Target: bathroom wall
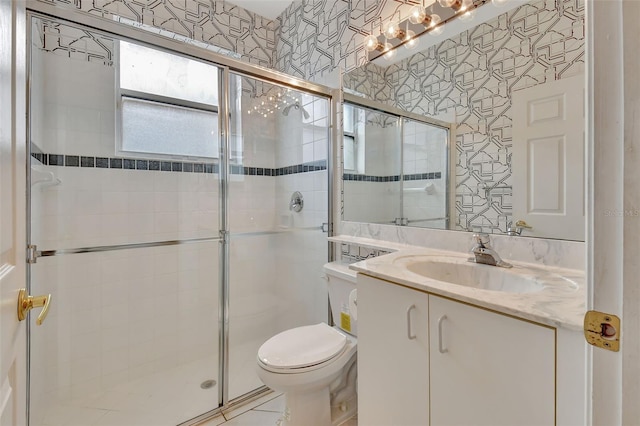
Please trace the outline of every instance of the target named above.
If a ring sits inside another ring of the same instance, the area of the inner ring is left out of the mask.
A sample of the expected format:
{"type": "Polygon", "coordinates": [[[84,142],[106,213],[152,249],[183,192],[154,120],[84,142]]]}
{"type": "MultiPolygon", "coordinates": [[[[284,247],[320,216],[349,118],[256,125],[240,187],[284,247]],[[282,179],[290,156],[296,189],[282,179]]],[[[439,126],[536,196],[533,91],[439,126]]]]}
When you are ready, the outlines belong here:
{"type": "Polygon", "coordinates": [[[284,231],[279,236],[279,246],[277,262],[277,276],[279,316],[278,327],[282,330],[296,326],[327,321],[327,289],[322,266],[328,259],[327,233],[322,228],[328,221],[329,181],[327,167],[330,114],[330,104],[326,99],[301,93],[300,98],[301,109],[290,109],[289,116],[277,115],[277,124],[276,164],[283,167],[293,164],[309,165],[309,172],[276,177],[276,212],[278,216],[277,229],[284,231]],[[300,191],[304,198],[304,208],[299,212],[290,211],[288,207],[293,191],[300,191]],[[309,114],[307,119],[303,114],[303,110],[309,114]]]}
{"type": "Polygon", "coordinates": [[[220,53],[229,52],[240,55],[242,60],[267,67],[272,66],[279,21],[273,21],[253,13],[226,1],[216,0],[212,1],[190,0],[179,2],[142,2],[130,0],[116,1],[72,0],[36,0],[40,2],[50,4],[58,7],[71,9],[111,20],[128,21],[132,24],[141,24],[152,28],[159,29],[220,48],[220,53]]]}

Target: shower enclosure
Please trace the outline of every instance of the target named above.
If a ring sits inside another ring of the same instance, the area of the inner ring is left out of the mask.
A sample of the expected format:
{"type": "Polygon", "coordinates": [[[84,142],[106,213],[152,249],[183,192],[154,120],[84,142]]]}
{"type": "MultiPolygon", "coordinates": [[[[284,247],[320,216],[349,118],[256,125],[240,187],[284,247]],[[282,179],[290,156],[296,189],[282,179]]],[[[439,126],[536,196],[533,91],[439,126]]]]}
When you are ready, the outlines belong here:
{"type": "MultiPolygon", "coordinates": [[[[283,83],[285,77],[187,46],[190,56],[57,19],[31,14],[29,112],[30,167],[29,220],[29,294],[53,294],[50,312],[42,326],[30,325],[30,425],[179,424],[232,405],[264,389],[255,372],[256,349],[267,339],[283,329],[327,320],[327,295],[322,266],[329,256],[325,230],[329,213],[328,163],[331,98],[327,89],[307,83],[304,90],[283,83]],[[302,209],[290,209],[291,195],[298,190],[302,195],[302,209]]],[[[175,49],[178,45],[132,29],[123,33],[175,49]]]]}

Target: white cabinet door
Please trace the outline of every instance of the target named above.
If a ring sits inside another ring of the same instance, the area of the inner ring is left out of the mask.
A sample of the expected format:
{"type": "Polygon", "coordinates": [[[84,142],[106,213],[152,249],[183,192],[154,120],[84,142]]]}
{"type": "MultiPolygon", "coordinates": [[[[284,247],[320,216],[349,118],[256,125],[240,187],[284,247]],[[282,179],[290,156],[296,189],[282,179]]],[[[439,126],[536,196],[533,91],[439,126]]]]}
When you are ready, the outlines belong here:
{"type": "Polygon", "coordinates": [[[430,378],[431,382],[431,425],[471,425],[478,426],[555,425],[555,330],[435,296],[429,296],[429,309],[431,356],[430,378]]]}
{"type": "Polygon", "coordinates": [[[358,274],[358,423],[366,426],[381,425],[427,425],[429,420],[428,337],[428,294],[358,274]]]}

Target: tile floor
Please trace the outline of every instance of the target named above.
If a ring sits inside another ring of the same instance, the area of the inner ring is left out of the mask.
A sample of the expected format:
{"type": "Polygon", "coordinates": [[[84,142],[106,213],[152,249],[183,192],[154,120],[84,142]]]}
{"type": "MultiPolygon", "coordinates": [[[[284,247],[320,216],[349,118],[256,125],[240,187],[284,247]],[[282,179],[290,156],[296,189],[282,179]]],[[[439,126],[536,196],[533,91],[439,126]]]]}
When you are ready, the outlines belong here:
{"type": "MultiPolygon", "coordinates": [[[[275,426],[280,418],[284,410],[284,396],[277,393],[272,393],[261,398],[253,402],[230,412],[224,414],[200,424],[200,426],[275,426]]],[[[340,426],[357,426],[357,419],[351,419],[340,426]]]]}

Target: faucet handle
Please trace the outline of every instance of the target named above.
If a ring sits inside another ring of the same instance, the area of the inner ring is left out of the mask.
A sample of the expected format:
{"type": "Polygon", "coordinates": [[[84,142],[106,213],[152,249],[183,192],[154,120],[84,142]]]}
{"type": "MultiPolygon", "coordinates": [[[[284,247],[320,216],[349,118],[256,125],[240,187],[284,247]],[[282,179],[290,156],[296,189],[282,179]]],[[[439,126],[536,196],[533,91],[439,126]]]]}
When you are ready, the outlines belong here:
{"type": "Polygon", "coordinates": [[[479,245],[484,246],[490,243],[490,237],[488,234],[484,233],[474,233],[472,239],[473,237],[473,241],[479,245]]]}
{"type": "Polygon", "coordinates": [[[528,229],[533,229],[533,227],[528,224],[527,223],[526,221],[522,220],[518,220],[515,224],[516,227],[528,229]]]}

